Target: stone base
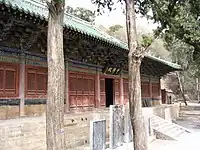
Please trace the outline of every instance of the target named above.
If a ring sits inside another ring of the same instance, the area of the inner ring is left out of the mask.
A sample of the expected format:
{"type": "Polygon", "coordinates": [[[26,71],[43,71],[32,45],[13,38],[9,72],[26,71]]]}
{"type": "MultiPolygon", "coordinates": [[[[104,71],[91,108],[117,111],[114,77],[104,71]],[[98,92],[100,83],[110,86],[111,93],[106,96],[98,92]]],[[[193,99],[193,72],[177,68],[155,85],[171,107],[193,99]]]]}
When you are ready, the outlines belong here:
{"type": "Polygon", "coordinates": [[[45,104],[42,104],[38,105],[25,105],[24,109],[25,113],[25,116],[41,116],[45,114],[46,110],[46,105],[45,104]]]}
{"type": "Polygon", "coordinates": [[[152,106],[156,106],[161,105],[161,100],[152,100],[152,106]]]}
{"type": "Polygon", "coordinates": [[[11,106],[7,105],[9,106],[0,106],[0,120],[8,119],[17,118],[19,117],[19,106],[11,106]]]}
{"type": "MultiPolygon", "coordinates": [[[[9,150],[14,150],[18,149],[23,150],[29,149],[27,150],[34,150],[39,148],[41,150],[45,150],[46,148],[46,120],[44,116],[42,117],[26,117],[18,119],[14,119],[6,120],[0,122],[0,132],[2,139],[1,137],[0,143],[1,147],[0,149],[9,150]]],[[[66,136],[65,135],[66,148],[69,149],[77,149],[74,147],[87,145],[89,144],[90,126],[90,121],[94,119],[96,112],[94,112],[90,111],[90,112],[75,113],[70,113],[66,115],[65,116],[64,128],[66,136]]],[[[107,134],[107,138],[108,136],[109,127],[108,121],[109,123],[109,113],[107,112],[100,112],[99,110],[99,114],[100,118],[105,118],[107,123],[106,126],[107,134]]]]}

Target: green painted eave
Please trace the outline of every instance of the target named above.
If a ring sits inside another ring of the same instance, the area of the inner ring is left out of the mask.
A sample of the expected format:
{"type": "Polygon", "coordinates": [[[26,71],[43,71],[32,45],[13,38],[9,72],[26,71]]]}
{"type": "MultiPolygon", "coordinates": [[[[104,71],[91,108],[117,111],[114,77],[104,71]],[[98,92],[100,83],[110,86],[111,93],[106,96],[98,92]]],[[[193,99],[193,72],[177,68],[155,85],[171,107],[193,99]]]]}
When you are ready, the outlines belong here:
{"type": "MultiPolygon", "coordinates": [[[[123,49],[127,49],[127,45],[119,40],[103,32],[90,23],[78,18],[66,13],[65,12],[64,21],[64,26],[82,34],[84,34],[92,37],[109,43],[119,47],[123,49]]],[[[12,9],[16,9],[22,12],[29,14],[33,16],[36,16],[47,20],[48,18],[48,10],[45,2],[43,4],[41,0],[0,0],[0,3],[2,3],[6,5],[7,7],[11,7],[12,9]]]]}
{"type": "MultiPolygon", "coordinates": [[[[84,34],[94,38],[97,39],[107,42],[120,48],[126,50],[128,50],[128,46],[127,43],[125,43],[111,36],[104,32],[103,32],[90,23],[78,18],[73,16],[66,13],[65,12],[64,21],[64,26],[82,34],[84,34]]],[[[42,19],[48,20],[48,10],[46,4],[47,3],[42,2],[45,0],[0,0],[0,4],[5,4],[6,6],[31,15],[34,16],[39,17],[42,19]]],[[[155,61],[159,62],[172,68],[175,70],[181,70],[181,68],[179,65],[163,60],[159,58],[154,57],[154,56],[147,55],[144,57],[146,57],[155,61]]]]}
{"type": "Polygon", "coordinates": [[[175,63],[170,62],[159,58],[151,55],[147,55],[144,57],[147,57],[155,61],[159,62],[172,68],[175,70],[182,70],[182,67],[179,65],[175,63]]]}

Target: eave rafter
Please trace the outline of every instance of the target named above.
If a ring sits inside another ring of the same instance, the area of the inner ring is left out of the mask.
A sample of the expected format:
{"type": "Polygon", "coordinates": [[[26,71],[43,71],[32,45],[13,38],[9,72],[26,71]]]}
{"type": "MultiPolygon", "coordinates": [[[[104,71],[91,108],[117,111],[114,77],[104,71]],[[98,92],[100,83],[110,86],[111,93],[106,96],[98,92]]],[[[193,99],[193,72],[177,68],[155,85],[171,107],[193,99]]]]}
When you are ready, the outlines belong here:
{"type": "Polygon", "coordinates": [[[0,43],[2,41],[6,41],[9,37],[9,33],[12,27],[14,27],[14,21],[10,19],[6,20],[7,21],[0,20],[1,31],[0,29],[0,43]]]}
{"type": "Polygon", "coordinates": [[[23,43],[24,43],[23,46],[24,51],[25,50],[29,50],[32,46],[34,44],[37,42],[39,36],[41,36],[41,31],[34,31],[36,32],[32,32],[30,35],[30,38],[26,39],[25,39],[23,43]]]}

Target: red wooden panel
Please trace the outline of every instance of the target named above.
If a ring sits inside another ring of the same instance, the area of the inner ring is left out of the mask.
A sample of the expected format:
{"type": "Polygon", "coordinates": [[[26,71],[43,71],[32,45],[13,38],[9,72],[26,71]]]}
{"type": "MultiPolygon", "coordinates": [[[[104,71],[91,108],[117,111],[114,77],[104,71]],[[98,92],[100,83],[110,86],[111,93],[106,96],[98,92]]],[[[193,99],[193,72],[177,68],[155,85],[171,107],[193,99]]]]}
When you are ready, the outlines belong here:
{"type": "Polygon", "coordinates": [[[105,92],[105,79],[100,79],[100,94],[101,102],[101,106],[105,106],[106,99],[105,92]]]}
{"type": "Polygon", "coordinates": [[[44,80],[45,82],[45,86],[44,84],[45,88],[45,92],[47,95],[47,91],[48,81],[48,74],[45,74],[44,80]]]}
{"type": "Polygon", "coordinates": [[[77,88],[76,90],[77,85],[76,87],[77,78],[76,74],[72,73],[70,73],[69,76],[69,99],[70,107],[76,107],[77,105],[77,90],[76,92],[77,88]]]}
{"type": "Polygon", "coordinates": [[[92,76],[84,74],[74,73],[70,73],[69,76],[69,91],[70,107],[83,107],[94,106],[95,100],[95,95],[94,97],[95,89],[95,80],[94,76],[92,76]]]}
{"type": "Polygon", "coordinates": [[[16,70],[5,70],[5,94],[8,95],[14,95],[16,92],[16,72],[15,74],[16,70]]]}
{"type": "Polygon", "coordinates": [[[15,76],[15,71],[11,70],[6,70],[6,76],[5,89],[15,89],[15,81],[16,79],[15,78],[16,74],[15,76]]]}
{"type": "Polygon", "coordinates": [[[77,103],[76,105],[76,95],[71,95],[70,93],[69,99],[70,107],[76,107],[77,103]]]}
{"type": "Polygon", "coordinates": [[[89,93],[88,97],[89,103],[90,106],[94,106],[95,104],[95,93],[94,95],[95,91],[95,78],[93,77],[94,78],[90,78],[88,81],[88,86],[89,84],[88,89],[88,95],[89,93]]]}
{"type": "Polygon", "coordinates": [[[141,87],[141,91],[142,97],[150,97],[149,84],[148,82],[142,82],[141,87]]]}
{"type": "Polygon", "coordinates": [[[69,77],[69,87],[70,91],[76,91],[76,75],[72,74],[70,74],[69,77]]]}
{"type": "Polygon", "coordinates": [[[3,90],[4,92],[4,80],[5,82],[4,77],[4,72],[3,68],[0,68],[0,91],[3,90]]]}
{"type": "Polygon", "coordinates": [[[128,80],[124,79],[123,81],[123,85],[124,97],[124,104],[128,102],[128,80]]]}
{"type": "Polygon", "coordinates": [[[5,63],[0,63],[0,96],[3,97],[14,97],[18,96],[18,68],[19,66],[15,64],[5,63]]]}
{"type": "Polygon", "coordinates": [[[47,92],[47,69],[42,67],[28,66],[26,66],[26,96],[30,98],[38,98],[45,97],[47,92]]]}
{"type": "Polygon", "coordinates": [[[84,96],[80,95],[77,95],[77,106],[80,107],[83,105],[82,101],[82,97],[84,96]]]}
{"type": "Polygon", "coordinates": [[[36,94],[36,73],[28,73],[27,78],[27,92],[28,96],[30,94],[36,94]]]}
{"type": "Polygon", "coordinates": [[[82,105],[85,106],[89,106],[90,102],[89,99],[89,95],[82,95],[82,105]]]}
{"type": "Polygon", "coordinates": [[[46,81],[45,74],[37,74],[37,94],[39,95],[43,94],[44,96],[46,93],[46,86],[45,88],[46,84],[46,81]]]}
{"type": "Polygon", "coordinates": [[[90,87],[88,79],[86,77],[82,79],[82,87],[83,95],[89,95],[89,85],[90,87]]]}
{"type": "Polygon", "coordinates": [[[113,80],[115,81],[114,85],[115,83],[115,89],[114,87],[115,93],[115,104],[120,104],[120,84],[119,80],[113,80]]]}
{"type": "Polygon", "coordinates": [[[160,96],[160,88],[159,83],[152,83],[152,95],[155,99],[157,96],[160,96]]]}

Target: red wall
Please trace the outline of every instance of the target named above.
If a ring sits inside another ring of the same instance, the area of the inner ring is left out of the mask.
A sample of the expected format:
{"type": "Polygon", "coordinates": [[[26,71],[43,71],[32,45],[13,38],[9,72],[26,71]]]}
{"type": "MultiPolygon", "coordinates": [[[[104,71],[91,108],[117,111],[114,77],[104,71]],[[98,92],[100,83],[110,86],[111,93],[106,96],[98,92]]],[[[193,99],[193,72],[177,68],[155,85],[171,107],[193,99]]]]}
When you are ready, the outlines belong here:
{"type": "MultiPolygon", "coordinates": [[[[70,107],[94,107],[98,105],[95,99],[95,86],[96,74],[81,73],[75,72],[69,72],[69,90],[68,88],[69,96],[69,101],[70,107]]],[[[37,99],[46,98],[47,90],[47,68],[28,65],[26,65],[25,70],[25,98],[33,99],[37,99]]],[[[0,98],[19,98],[19,64],[5,63],[0,63],[0,98]]],[[[100,100],[101,106],[105,106],[105,77],[109,77],[114,79],[114,94],[115,104],[120,104],[120,80],[119,76],[111,76],[101,75],[100,78],[100,100]]],[[[152,83],[148,81],[143,81],[141,85],[142,89],[142,98],[158,98],[160,95],[160,82],[157,81],[152,83]]],[[[128,102],[128,80],[123,78],[123,88],[124,94],[123,92],[124,103],[128,102]]]]}

